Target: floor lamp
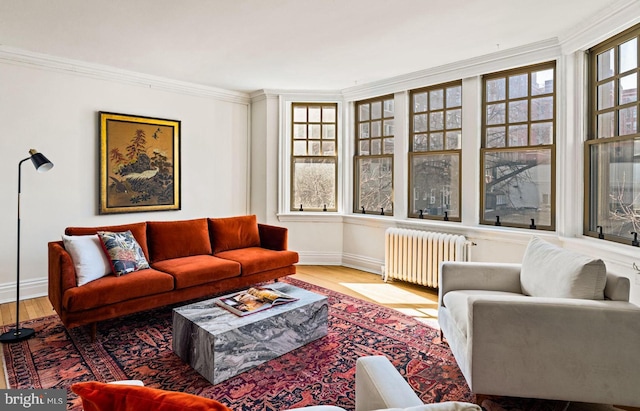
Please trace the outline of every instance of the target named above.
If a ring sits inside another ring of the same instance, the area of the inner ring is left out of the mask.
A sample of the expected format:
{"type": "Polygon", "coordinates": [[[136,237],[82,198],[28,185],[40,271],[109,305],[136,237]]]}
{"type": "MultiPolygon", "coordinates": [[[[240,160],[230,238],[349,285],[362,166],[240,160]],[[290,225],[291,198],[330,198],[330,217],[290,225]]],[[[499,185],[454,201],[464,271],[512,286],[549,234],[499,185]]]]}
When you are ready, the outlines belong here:
{"type": "Polygon", "coordinates": [[[15,329],[11,329],[0,336],[0,342],[5,343],[11,343],[21,341],[31,337],[36,333],[32,328],[19,328],[19,306],[20,300],[19,296],[20,284],[20,204],[21,182],[21,167],[22,163],[30,159],[38,172],[45,172],[51,169],[54,165],[42,154],[32,148],[29,152],[30,156],[20,161],[18,165],[18,207],[17,230],[17,257],[16,304],[16,324],[15,329]]]}

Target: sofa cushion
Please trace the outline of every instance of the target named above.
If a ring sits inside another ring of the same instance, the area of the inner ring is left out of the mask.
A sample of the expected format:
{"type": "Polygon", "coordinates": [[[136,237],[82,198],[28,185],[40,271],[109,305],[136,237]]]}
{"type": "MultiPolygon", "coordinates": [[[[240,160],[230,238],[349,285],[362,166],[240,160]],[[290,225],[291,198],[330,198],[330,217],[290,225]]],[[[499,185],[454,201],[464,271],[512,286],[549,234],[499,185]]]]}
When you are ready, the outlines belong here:
{"type": "Polygon", "coordinates": [[[231,411],[228,407],[214,400],[186,393],[157,389],[148,387],[122,384],[109,384],[93,381],[76,383],[71,386],[71,390],[82,399],[82,405],[85,411],[127,411],[132,410],[161,411],[231,411]]]}
{"type": "Polygon", "coordinates": [[[587,299],[600,300],[604,299],[604,289],[606,281],[606,267],[602,260],[593,258],[558,247],[539,238],[533,237],[527,247],[523,259],[520,279],[523,293],[531,296],[587,299]]]}
{"type": "Polygon", "coordinates": [[[139,244],[138,244],[130,230],[123,232],[113,232],[99,231],[98,234],[103,247],[109,259],[113,273],[118,276],[143,269],[149,268],[148,262],[139,244]]]}
{"type": "Polygon", "coordinates": [[[175,279],[175,288],[179,289],[202,284],[227,278],[240,276],[241,268],[240,264],[234,261],[227,260],[209,255],[197,255],[160,261],[152,264],[152,268],[171,274],[175,279]]]}
{"type": "Polygon", "coordinates": [[[286,250],[280,251],[270,250],[258,247],[248,247],[239,249],[221,252],[216,255],[217,257],[234,261],[240,263],[242,270],[241,274],[244,276],[275,269],[287,267],[298,262],[298,253],[286,250]]]}
{"type": "Polygon", "coordinates": [[[66,235],[88,235],[97,234],[98,231],[104,231],[119,232],[130,231],[140,246],[146,258],[149,259],[149,256],[147,244],[147,226],[146,222],[137,223],[109,226],[87,227],[68,227],[64,230],[66,235]]]}
{"type": "Polygon", "coordinates": [[[98,235],[86,235],[74,236],[62,235],[64,247],[69,253],[73,261],[76,275],[76,282],[79,287],[89,282],[105,276],[112,272],[111,264],[102,247],[101,242],[98,235]]]}
{"type": "Polygon", "coordinates": [[[221,218],[212,218],[208,219],[212,247],[214,253],[243,248],[260,246],[260,238],[258,228],[257,219],[255,215],[221,218]]]}
{"type": "Polygon", "coordinates": [[[500,291],[482,290],[457,290],[447,292],[443,298],[443,304],[447,309],[460,332],[466,337],[468,332],[468,324],[471,319],[469,309],[471,300],[485,297],[489,298],[495,296],[511,296],[517,298],[528,298],[520,294],[500,291]]]}
{"type": "Polygon", "coordinates": [[[212,254],[212,250],[209,236],[209,232],[207,222],[205,218],[190,220],[158,222],[147,222],[148,244],[150,259],[152,263],[173,258],[201,255],[212,254]]]}
{"type": "Polygon", "coordinates": [[[81,287],[73,287],[65,291],[62,300],[62,304],[67,311],[74,312],[100,307],[136,298],[174,290],[174,277],[151,268],[138,271],[122,276],[109,275],[91,282],[81,287]]]}

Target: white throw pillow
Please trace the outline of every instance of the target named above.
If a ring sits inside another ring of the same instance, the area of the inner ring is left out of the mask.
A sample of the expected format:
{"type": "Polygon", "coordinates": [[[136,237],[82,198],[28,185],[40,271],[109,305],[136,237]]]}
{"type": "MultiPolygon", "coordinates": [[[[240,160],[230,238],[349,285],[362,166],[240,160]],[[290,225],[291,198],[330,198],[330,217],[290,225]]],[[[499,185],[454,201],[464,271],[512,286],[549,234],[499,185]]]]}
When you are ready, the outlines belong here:
{"type": "Polygon", "coordinates": [[[523,258],[520,280],[523,293],[527,295],[541,297],[552,297],[603,300],[606,281],[606,268],[603,261],[561,248],[534,236],[528,245],[523,258]]]}
{"type": "Polygon", "coordinates": [[[81,286],[95,280],[110,274],[112,271],[110,263],[103,249],[98,235],[84,235],[74,236],[62,235],[65,249],[69,252],[73,261],[77,278],[77,285],[81,286]]]}

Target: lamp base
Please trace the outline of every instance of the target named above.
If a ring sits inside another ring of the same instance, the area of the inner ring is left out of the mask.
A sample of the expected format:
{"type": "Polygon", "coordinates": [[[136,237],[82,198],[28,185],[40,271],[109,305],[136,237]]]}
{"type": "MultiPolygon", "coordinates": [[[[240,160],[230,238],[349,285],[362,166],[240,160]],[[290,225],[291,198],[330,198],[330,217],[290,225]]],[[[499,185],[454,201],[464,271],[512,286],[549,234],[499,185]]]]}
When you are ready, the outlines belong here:
{"type": "Polygon", "coordinates": [[[29,338],[35,335],[35,330],[28,328],[22,328],[16,329],[14,328],[5,333],[0,336],[0,342],[5,343],[12,343],[21,341],[29,338]]]}

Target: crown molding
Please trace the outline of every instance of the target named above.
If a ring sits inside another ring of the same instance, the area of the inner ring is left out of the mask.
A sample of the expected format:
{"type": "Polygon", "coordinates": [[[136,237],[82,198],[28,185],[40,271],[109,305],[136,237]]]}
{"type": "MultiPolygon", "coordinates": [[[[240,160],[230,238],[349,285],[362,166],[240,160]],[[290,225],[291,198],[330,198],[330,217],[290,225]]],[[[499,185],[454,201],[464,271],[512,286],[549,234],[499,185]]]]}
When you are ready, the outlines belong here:
{"type": "Polygon", "coordinates": [[[127,84],[140,86],[153,89],[210,98],[227,102],[248,105],[250,101],[249,95],[246,93],[207,86],[145,74],[137,72],[119,69],[109,66],[68,59],[0,45],[0,62],[42,69],[127,84]]]}
{"type": "Polygon", "coordinates": [[[570,54],[580,50],[585,50],[640,22],[640,2],[637,0],[620,0],[616,2],[613,2],[605,8],[566,32],[560,36],[560,42],[564,54],[570,54]]]}
{"type": "Polygon", "coordinates": [[[294,99],[297,101],[306,101],[306,100],[315,102],[318,101],[342,101],[343,97],[342,92],[338,90],[296,90],[274,89],[262,89],[254,91],[250,95],[251,102],[257,102],[265,99],[282,97],[286,99],[294,99]]]}
{"type": "Polygon", "coordinates": [[[249,96],[251,103],[256,103],[262,101],[271,99],[272,100],[278,100],[280,96],[277,91],[261,89],[250,93],[249,96]]]}
{"type": "Polygon", "coordinates": [[[445,82],[479,75],[497,70],[503,70],[525,64],[533,64],[558,58],[561,53],[560,45],[557,37],[533,43],[443,65],[386,79],[358,86],[343,89],[342,92],[346,100],[355,100],[393,93],[445,82]]]}

